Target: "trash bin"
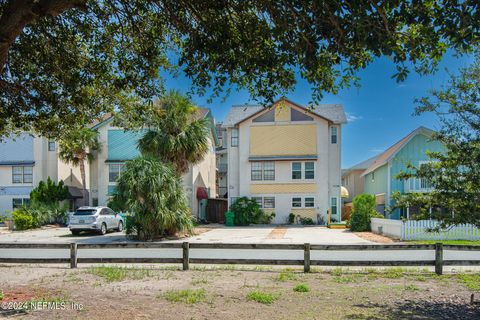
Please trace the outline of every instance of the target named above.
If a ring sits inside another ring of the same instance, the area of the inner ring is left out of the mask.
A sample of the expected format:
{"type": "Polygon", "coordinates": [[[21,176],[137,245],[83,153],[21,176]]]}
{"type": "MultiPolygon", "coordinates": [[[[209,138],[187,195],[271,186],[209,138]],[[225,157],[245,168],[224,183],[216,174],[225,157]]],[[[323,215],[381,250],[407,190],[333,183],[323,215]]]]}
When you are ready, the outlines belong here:
{"type": "Polygon", "coordinates": [[[225,225],[228,226],[234,226],[234,213],[230,211],[227,211],[225,214],[225,225]]]}

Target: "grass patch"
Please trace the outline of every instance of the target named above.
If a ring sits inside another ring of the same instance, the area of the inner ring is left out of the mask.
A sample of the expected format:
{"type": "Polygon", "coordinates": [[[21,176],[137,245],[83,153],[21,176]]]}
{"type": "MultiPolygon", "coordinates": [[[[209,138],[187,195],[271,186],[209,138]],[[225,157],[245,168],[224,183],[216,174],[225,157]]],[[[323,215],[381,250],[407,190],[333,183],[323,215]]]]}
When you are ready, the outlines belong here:
{"type": "Polygon", "coordinates": [[[137,268],[133,268],[110,266],[98,266],[89,268],[87,272],[89,273],[103,278],[109,282],[115,282],[122,281],[127,279],[136,280],[140,280],[144,278],[149,277],[151,274],[150,270],[137,268]]]}
{"type": "Polygon", "coordinates": [[[333,278],[333,281],[337,283],[354,283],[359,281],[361,275],[353,274],[351,275],[349,275],[337,276],[333,278]]]}
{"type": "Polygon", "coordinates": [[[409,243],[422,244],[430,244],[441,243],[447,245],[469,245],[480,246],[480,241],[476,240],[427,240],[420,240],[422,241],[412,240],[414,241],[409,241],[409,243]]]}
{"type": "Polygon", "coordinates": [[[409,284],[405,286],[404,289],[406,291],[416,291],[420,290],[419,287],[413,284],[409,284]]]}
{"type": "Polygon", "coordinates": [[[406,271],[406,269],[402,268],[390,268],[385,271],[385,272],[381,274],[385,278],[395,279],[403,277],[403,276],[406,271]]]}
{"type": "Polygon", "coordinates": [[[310,290],[309,286],[308,285],[304,283],[299,283],[301,284],[297,284],[293,289],[293,291],[298,292],[309,292],[310,290]]]}
{"type": "Polygon", "coordinates": [[[206,292],[205,289],[199,289],[195,290],[191,289],[187,289],[183,290],[173,290],[166,292],[163,296],[165,299],[171,302],[180,302],[188,304],[193,304],[205,301],[206,296],[206,292]]]}
{"type": "Polygon", "coordinates": [[[0,300],[3,300],[4,299],[4,295],[3,290],[0,290],[0,300]]]}
{"type": "Polygon", "coordinates": [[[192,286],[193,285],[208,284],[209,282],[209,280],[205,278],[195,278],[197,279],[193,279],[191,282],[192,286]]]}
{"type": "Polygon", "coordinates": [[[271,294],[260,291],[252,291],[247,294],[247,300],[249,301],[253,301],[264,304],[272,304],[276,299],[276,297],[271,294]]]}
{"type": "Polygon", "coordinates": [[[275,280],[278,281],[282,282],[291,281],[297,280],[297,275],[291,271],[281,271],[275,278],[275,280]]]}
{"type": "Polygon", "coordinates": [[[462,274],[458,275],[458,277],[469,290],[480,292],[480,273],[475,273],[477,274],[462,274]]]}
{"type": "Polygon", "coordinates": [[[343,273],[343,269],[339,267],[335,268],[330,271],[331,275],[335,276],[336,277],[340,277],[343,273]]]}

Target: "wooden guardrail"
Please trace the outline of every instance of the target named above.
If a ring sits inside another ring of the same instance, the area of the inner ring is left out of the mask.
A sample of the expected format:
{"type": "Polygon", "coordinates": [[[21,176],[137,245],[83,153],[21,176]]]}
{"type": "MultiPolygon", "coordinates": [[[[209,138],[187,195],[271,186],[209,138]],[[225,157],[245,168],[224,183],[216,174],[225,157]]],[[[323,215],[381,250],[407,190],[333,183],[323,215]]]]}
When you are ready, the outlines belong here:
{"type": "Polygon", "coordinates": [[[422,244],[356,245],[313,245],[308,243],[302,244],[240,244],[218,243],[149,243],[125,242],[123,243],[97,244],[67,243],[59,244],[24,243],[0,243],[0,249],[70,249],[70,258],[22,258],[0,257],[0,263],[70,263],[70,268],[76,268],[79,263],[177,263],[183,265],[183,270],[188,270],[190,263],[199,264],[246,264],[269,265],[304,265],[304,272],[309,272],[312,265],[319,266],[435,266],[435,271],[438,275],[443,273],[443,265],[480,265],[480,260],[443,260],[443,250],[480,251],[480,246],[444,245],[440,243],[429,245],[422,244]],[[435,250],[435,260],[311,260],[311,251],[387,251],[390,250],[406,251],[423,250],[435,250]],[[239,249],[254,250],[304,250],[303,260],[287,259],[259,259],[211,258],[190,258],[190,249],[228,249],[235,250],[239,249]],[[182,249],[182,258],[163,258],[127,257],[105,258],[100,257],[88,258],[78,258],[78,251],[85,249],[182,249]]]}

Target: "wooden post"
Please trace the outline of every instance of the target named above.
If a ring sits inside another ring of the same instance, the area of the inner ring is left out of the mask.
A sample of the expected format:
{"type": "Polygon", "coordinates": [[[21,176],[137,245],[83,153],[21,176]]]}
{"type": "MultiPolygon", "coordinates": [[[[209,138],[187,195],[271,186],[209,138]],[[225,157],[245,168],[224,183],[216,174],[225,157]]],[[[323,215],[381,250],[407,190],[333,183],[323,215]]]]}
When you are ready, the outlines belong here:
{"type": "Polygon", "coordinates": [[[77,243],[70,243],[70,267],[73,268],[77,268],[77,243]]]}
{"type": "Polygon", "coordinates": [[[436,243],[435,246],[435,273],[438,275],[442,275],[443,273],[443,244],[441,243],[436,243]]]}
{"type": "Polygon", "coordinates": [[[327,209],[328,217],[327,225],[330,225],[331,219],[331,214],[330,209],[331,208],[327,209]]]}
{"type": "Polygon", "coordinates": [[[306,273],[310,272],[310,243],[305,243],[304,246],[304,272],[306,273]]]}
{"type": "Polygon", "coordinates": [[[183,270],[189,270],[189,244],[188,242],[184,242],[182,243],[183,255],[183,270]]]}

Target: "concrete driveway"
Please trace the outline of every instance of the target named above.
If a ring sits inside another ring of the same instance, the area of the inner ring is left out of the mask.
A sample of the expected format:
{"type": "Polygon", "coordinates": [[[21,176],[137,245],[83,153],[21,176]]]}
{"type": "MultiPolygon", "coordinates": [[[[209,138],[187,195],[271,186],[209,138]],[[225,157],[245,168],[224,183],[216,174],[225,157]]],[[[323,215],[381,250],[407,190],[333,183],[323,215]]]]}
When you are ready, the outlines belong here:
{"type": "MultiPolygon", "coordinates": [[[[315,226],[274,226],[266,225],[242,227],[226,227],[219,225],[201,226],[201,229],[210,228],[212,229],[199,235],[175,240],[163,240],[166,242],[181,242],[185,241],[194,242],[221,243],[275,243],[298,244],[308,243],[315,244],[367,244],[372,242],[365,240],[346,230],[334,230],[323,227],[315,226]]],[[[104,236],[88,233],[83,233],[79,236],[73,236],[70,232],[68,228],[46,228],[28,231],[0,233],[0,242],[22,242],[55,243],[75,242],[80,243],[111,243],[128,241],[124,233],[112,232],[104,236]]]]}
{"type": "Polygon", "coordinates": [[[0,242],[10,242],[43,243],[64,243],[68,242],[87,243],[107,243],[122,242],[126,241],[125,233],[115,232],[110,232],[103,236],[93,233],[83,233],[78,236],[73,236],[68,228],[64,227],[44,227],[41,229],[23,231],[18,231],[12,232],[0,231],[0,242]]]}
{"type": "Polygon", "coordinates": [[[230,227],[218,228],[188,239],[188,241],[193,242],[228,243],[274,243],[297,244],[309,243],[314,244],[371,244],[372,242],[363,239],[359,237],[347,230],[329,229],[325,227],[315,226],[298,226],[259,226],[237,227],[230,227]]]}

